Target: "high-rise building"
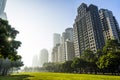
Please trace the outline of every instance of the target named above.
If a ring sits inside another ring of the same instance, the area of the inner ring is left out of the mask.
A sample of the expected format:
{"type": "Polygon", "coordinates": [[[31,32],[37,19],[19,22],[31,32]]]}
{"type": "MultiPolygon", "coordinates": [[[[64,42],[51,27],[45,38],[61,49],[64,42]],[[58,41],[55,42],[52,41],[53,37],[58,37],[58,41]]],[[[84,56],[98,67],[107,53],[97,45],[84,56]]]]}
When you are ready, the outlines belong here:
{"type": "Polygon", "coordinates": [[[120,43],[120,30],[119,25],[115,17],[113,16],[115,27],[116,25],[116,29],[118,36],[119,40],[118,40],[120,43]]]}
{"type": "Polygon", "coordinates": [[[54,33],[53,38],[53,47],[54,47],[58,44],[60,44],[60,34],[56,33],[54,33]]]}
{"type": "Polygon", "coordinates": [[[58,44],[53,48],[52,53],[52,62],[58,62],[59,60],[58,61],[58,56],[60,57],[60,55],[58,55],[58,48],[60,45],[61,44],[58,44]]]}
{"type": "Polygon", "coordinates": [[[38,67],[38,56],[36,55],[33,56],[32,67],[38,67]]]}
{"type": "Polygon", "coordinates": [[[40,52],[39,62],[39,66],[42,67],[44,63],[47,63],[48,61],[48,51],[46,49],[42,49],[40,52]]]}
{"type": "Polygon", "coordinates": [[[72,47],[75,47],[71,44],[73,44],[73,28],[68,28],[65,30],[66,31],[62,33],[62,37],[60,39],[60,34],[54,34],[54,46],[52,52],[52,62],[63,62],[67,60],[65,59],[70,60],[68,59],[72,60],[70,59],[75,56],[73,56],[74,54],[74,48],[72,47]],[[72,56],[72,57],[68,57],[71,56],[72,56]]]}
{"type": "Polygon", "coordinates": [[[0,14],[4,12],[5,7],[6,3],[7,0],[0,0],[0,14]]]}
{"type": "Polygon", "coordinates": [[[65,44],[65,48],[66,54],[65,52],[66,57],[66,61],[73,60],[73,59],[75,55],[74,49],[74,45],[72,41],[71,43],[70,40],[66,40],[65,44]]]}
{"type": "MultiPolygon", "coordinates": [[[[62,61],[65,61],[68,60],[67,57],[73,55],[74,53],[68,53],[68,51],[65,50],[69,50],[68,48],[70,48],[70,47],[68,47],[68,42],[72,44],[73,43],[73,28],[67,28],[67,29],[65,29],[65,32],[62,33],[62,42],[61,45],[62,45],[62,61]],[[69,55],[66,55],[69,54],[69,55]],[[67,43],[67,44],[66,43],[67,43]],[[66,49],[67,48],[67,49],[66,49]]],[[[71,48],[72,50],[73,48],[71,48]]],[[[73,51],[74,51],[74,50],[73,51]]],[[[74,57],[74,56],[73,57],[74,57]]]]}
{"type": "Polygon", "coordinates": [[[77,14],[74,25],[73,24],[74,30],[74,40],[75,56],[77,57],[81,56],[81,54],[85,51],[83,50],[90,49],[94,52],[95,52],[99,49],[102,49],[104,45],[104,40],[102,32],[102,27],[99,15],[97,6],[93,5],[92,4],[88,6],[84,3],[83,3],[78,7],[77,12],[77,14]]]}
{"type": "Polygon", "coordinates": [[[61,43],[65,43],[65,42],[68,38],[70,42],[73,42],[73,28],[67,28],[66,27],[65,32],[62,33],[61,43]]]}
{"type": "Polygon", "coordinates": [[[61,40],[61,44],[60,44],[62,47],[62,51],[61,56],[62,54],[61,58],[62,56],[62,62],[66,61],[66,56],[65,52],[66,54],[65,46],[65,42],[67,38],[66,37],[66,32],[63,32],[62,35],[61,40]]]}
{"type": "MultiPolygon", "coordinates": [[[[58,48],[61,42],[61,38],[60,34],[56,33],[54,33],[53,38],[53,48],[51,56],[52,56],[52,62],[58,62],[59,61],[58,58],[58,48]]],[[[60,49],[60,48],[59,47],[59,49],[60,49]]],[[[60,51],[59,50],[59,52],[60,52],[60,51]]]]}
{"type": "Polygon", "coordinates": [[[51,54],[51,61],[54,62],[55,62],[55,58],[54,47],[51,54]]]}
{"type": "Polygon", "coordinates": [[[70,40],[68,41],[73,42],[73,28],[67,28],[65,31],[66,35],[65,39],[66,38],[65,40],[70,40]]]}
{"type": "Polygon", "coordinates": [[[6,5],[6,1],[8,0],[0,0],[0,18],[5,19],[3,20],[7,20],[7,17],[5,12],[4,11],[6,5]]]}
{"type": "Polygon", "coordinates": [[[113,15],[112,11],[105,9],[100,9],[99,12],[100,17],[102,25],[103,32],[105,41],[111,39],[117,39],[120,43],[119,32],[120,32],[118,23],[117,22],[117,21],[113,15]]]}
{"type": "Polygon", "coordinates": [[[63,62],[63,49],[61,43],[58,47],[58,62],[63,62]]]}

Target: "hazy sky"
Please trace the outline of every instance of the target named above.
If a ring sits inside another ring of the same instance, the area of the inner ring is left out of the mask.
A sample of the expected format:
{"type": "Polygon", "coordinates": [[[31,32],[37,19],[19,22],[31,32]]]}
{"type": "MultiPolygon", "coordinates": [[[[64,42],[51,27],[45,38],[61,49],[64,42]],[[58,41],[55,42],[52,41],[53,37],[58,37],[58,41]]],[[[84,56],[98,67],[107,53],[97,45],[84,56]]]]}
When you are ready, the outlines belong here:
{"type": "Polygon", "coordinates": [[[77,9],[79,5],[83,2],[89,4],[87,5],[92,4],[96,5],[100,8],[105,8],[111,10],[118,21],[119,24],[120,22],[120,0],[8,0],[7,2],[5,11],[7,14],[8,19],[10,24],[21,33],[19,35],[18,33],[17,40],[18,40],[22,42],[22,44],[18,51],[21,56],[22,56],[22,60],[26,66],[31,66],[32,64],[32,60],[34,55],[39,54],[41,49],[45,48],[48,49],[48,50],[50,53],[53,45],[53,33],[60,33],[60,34],[68,27],[72,27],[73,25],[74,20],[77,13],[77,9]]]}

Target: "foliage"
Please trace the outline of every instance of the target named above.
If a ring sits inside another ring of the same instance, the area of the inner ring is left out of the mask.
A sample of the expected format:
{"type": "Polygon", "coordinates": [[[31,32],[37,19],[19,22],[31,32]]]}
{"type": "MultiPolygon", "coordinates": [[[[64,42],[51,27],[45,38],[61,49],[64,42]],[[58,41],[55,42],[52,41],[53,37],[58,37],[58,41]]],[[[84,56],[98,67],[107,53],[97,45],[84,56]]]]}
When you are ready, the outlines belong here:
{"type": "Polygon", "coordinates": [[[74,58],[73,63],[71,65],[74,69],[76,72],[80,72],[81,74],[82,70],[84,70],[86,67],[87,62],[84,60],[80,58],[74,58]]]}
{"type": "Polygon", "coordinates": [[[43,66],[44,69],[45,67],[45,70],[52,72],[60,72],[61,70],[61,64],[59,63],[44,63],[43,66]]]}
{"type": "Polygon", "coordinates": [[[15,41],[16,36],[19,32],[16,30],[14,29],[16,28],[12,28],[11,25],[8,24],[8,21],[7,21],[0,19],[0,65],[1,63],[0,68],[0,75],[7,75],[10,69],[14,67],[18,67],[23,66],[23,63],[21,61],[21,56],[17,54],[17,49],[21,46],[21,42],[16,40],[15,41]]]}
{"type": "Polygon", "coordinates": [[[102,50],[97,50],[96,55],[95,53],[95,58],[98,60],[103,54],[102,50]]]}
{"type": "Polygon", "coordinates": [[[95,54],[93,53],[94,52],[89,49],[88,49],[86,50],[85,50],[81,57],[82,59],[88,62],[94,62],[95,56],[95,54]]]}
{"type": "Polygon", "coordinates": [[[97,59],[97,55],[98,57],[99,55],[95,53],[92,53],[94,52],[89,49],[86,49],[82,55],[81,58],[85,61],[83,63],[87,62],[86,63],[85,65],[88,65],[85,67],[83,67],[85,72],[87,73],[90,72],[90,73],[95,72],[96,74],[97,67],[96,63],[97,59]]]}
{"type": "Polygon", "coordinates": [[[118,43],[118,41],[113,39],[111,40],[107,40],[107,41],[104,47],[103,48],[103,53],[106,54],[110,52],[115,52],[120,49],[119,46],[120,48],[120,43],[118,43]]]}
{"type": "Polygon", "coordinates": [[[97,63],[98,68],[99,68],[105,71],[107,70],[107,72],[116,73],[116,71],[119,75],[120,69],[120,51],[119,46],[120,48],[120,43],[117,42],[117,40],[109,40],[106,44],[104,48],[103,49],[104,54],[100,57],[97,63]]]}
{"type": "Polygon", "coordinates": [[[64,62],[61,66],[61,71],[64,72],[69,72],[69,73],[74,71],[74,68],[70,65],[72,65],[73,61],[68,61],[64,62]]]}
{"type": "Polygon", "coordinates": [[[1,58],[5,58],[4,59],[8,58],[13,61],[16,60],[21,59],[20,55],[17,55],[17,50],[19,46],[20,48],[21,43],[22,42],[18,41],[15,40],[16,36],[19,32],[10,26],[7,21],[5,21],[1,19],[0,20],[0,54],[1,58]],[[11,40],[9,40],[10,37],[11,40]]]}
{"type": "Polygon", "coordinates": [[[98,63],[97,63],[99,68],[102,69],[106,69],[111,72],[113,73],[113,72],[117,71],[118,72],[119,71],[120,61],[120,51],[118,52],[112,53],[108,53],[105,55],[104,55],[100,58],[98,63]]]}

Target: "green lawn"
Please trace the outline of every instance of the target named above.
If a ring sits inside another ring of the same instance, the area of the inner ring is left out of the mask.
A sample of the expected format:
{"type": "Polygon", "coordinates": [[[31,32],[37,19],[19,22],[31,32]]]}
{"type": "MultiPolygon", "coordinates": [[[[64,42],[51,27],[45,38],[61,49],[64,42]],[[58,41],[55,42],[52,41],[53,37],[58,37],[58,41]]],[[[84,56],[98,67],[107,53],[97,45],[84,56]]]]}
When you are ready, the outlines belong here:
{"type": "Polygon", "coordinates": [[[4,77],[0,76],[0,80],[120,80],[120,76],[113,76],[109,75],[111,76],[107,75],[98,75],[84,74],[72,74],[60,73],[56,73],[42,72],[35,72],[37,73],[33,72],[31,73],[24,73],[14,74],[10,76],[6,76],[4,77]]]}

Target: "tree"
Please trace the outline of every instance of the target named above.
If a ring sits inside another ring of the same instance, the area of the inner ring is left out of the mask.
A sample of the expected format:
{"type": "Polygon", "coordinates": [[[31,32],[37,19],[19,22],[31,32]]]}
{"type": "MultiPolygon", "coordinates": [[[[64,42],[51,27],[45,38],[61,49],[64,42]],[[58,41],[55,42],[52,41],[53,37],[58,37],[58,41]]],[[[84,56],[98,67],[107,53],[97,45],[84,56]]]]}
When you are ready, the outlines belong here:
{"type": "Polygon", "coordinates": [[[19,32],[10,26],[7,21],[5,21],[1,19],[0,20],[0,52],[1,58],[2,56],[5,60],[5,58],[9,58],[9,59],[13,60],[13,61],[18,59],[17,54],[17,50],[19,46],[20,48],[21,43],[22,42],[18,41],[15,40],[16,36],[19,32]]]}
{"type": "Polygon", "coordinates": [[[118,40],[112,39],[111,40],[107,40],[105,46],[103,48],[103,53],[106,54],[110,52],[115,52],[120,49],[120,43],[118,43],[118,40]]]}
{"type": "Polygon", "coordinates": [[[93,53],[94,52],[89,49],[86,49],[82,55],[81,58],[86,61],[89,62],[94,62],[95,58],[95,54],[93,53]]]}
{"type": "Polygon", "coordinates": [[[14,61],[20,61],[20,63],[18,64],[16,63],[14,67],[17,65],[17,67],[19,67],[23,65],[21,61],[19,60],[21,60],[21,56],[17,54],[17,49],[21,46],[21,42],[19,41],[17,41],[15,40],[16,36],[19,32],[16,30],[14,29],[16,28],[12,28],[11,25],[8,24],[8,21],[7,21],[0,19],[0,58],[2,61],[0,64],[2,64],[2,66],[0,68],[0,72],[2,75],[6,75],[8,71],[12,66],[10,65],[12,65],[11,62],[14,61]],[[4,66],[5,64],[9,66],[4,66]]]}
{"type": "Polygon", "coordinates": [[[103,49],[103,53],[104,53],[99,59],[97,63],[98,68],[102,69],[104,74],[104,72],[107,72],[115,73],[118,72],[119,74],[120,60],[120,51],[119,46],[120,48],[120,42],[119,44],[117,40],[108,40],[104,48],[103,49]]]}
{"type": "Polygon", "coordinates": [[[62,71],[65,72],[73,72],[73,67],[72,69],[71,64],[74,62],[72,61],[67,61],[63,63],[62,66],[62,71]]]}
{"type": "Polygon", "coordinates": [[[55,63],[54,63],[48,62],[50,63],[44,63],[43,66],[46,70],[51,72],[55,71],[55,63]]]}
{"type": "Polygon", "coordinates": [[[97,59],[98,60],[103,54],[102,50],[97,50],[97,53],[96,51],[95,56],[97,59]]]}
{"type": "Polygon", "coordinates": [[[99,68],[105,70],[103,71],[107,70],[108,73],[108,71],[112,73],[112,74],[118,72],[119,73],[120,59],[120,51],[118,51],[113,53],[108,53],[105,55],[104,55],[100,58],[98,63],[97,63],[99,68]]]}
{"type": "Polygon", "coordinates": [[[84,72],[85,69],[87,65],[87,62],[84,60],[80,58],[75,58],[74,57],[73,62],[71,65],[73,69],[74,67],[74,70],[81,73],[84,72]]]}
{"type": "Polygon", "coordinates": [[[97,72],[97,67],[96,62],[97,60],[96,55],[97,54],[93,53],[94,52],[89,49],[86,49],[82,55],[81,57],[85,62],[86,60],[86,62],[88,66],[86,66],[86,71],[92,73],[94,71],[96,74],[97,72]]]}

